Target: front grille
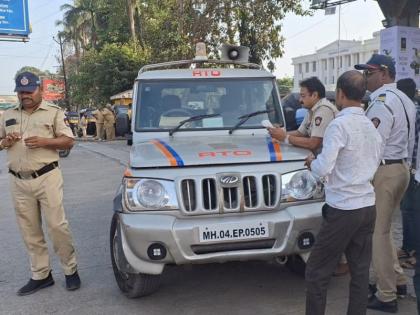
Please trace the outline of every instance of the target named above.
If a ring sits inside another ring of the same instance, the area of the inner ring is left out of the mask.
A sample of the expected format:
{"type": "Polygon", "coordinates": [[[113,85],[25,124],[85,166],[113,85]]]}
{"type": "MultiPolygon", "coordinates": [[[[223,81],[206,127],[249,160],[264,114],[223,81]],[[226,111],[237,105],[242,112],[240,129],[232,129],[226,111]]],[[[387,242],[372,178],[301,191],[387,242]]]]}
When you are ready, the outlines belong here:
{"type": "Polygon", "coordinates": [[[216,184],[215,179],[209,178],[207,178],[202,181],[203,205],[204,209],[209,210],[213,210],[217,209],[217,201],[216,184]]]}
{"type": "Polygon", "coordinates": [[[185,209],[189,212],[196,210],[197,203],[196,202],[196,192],[194,182],[194,180],[190,179],[184,179],[186,180],[182,180],[181,184],[182,190],[181,188],[182,194],[182,198],[185,209]]]}
{"type": "Polygon", "coordinates": [[[243,212],[247,211],[268,210],[275,209],[279,204],[280,196],[280,175],[276,174],[256,174],[222,173],[212,177],[206,176],[193,176],[189,178],[176,179],[177,184],[178,194],[181,200],[181,210],[188,214],[201,214],[243,212]]]}

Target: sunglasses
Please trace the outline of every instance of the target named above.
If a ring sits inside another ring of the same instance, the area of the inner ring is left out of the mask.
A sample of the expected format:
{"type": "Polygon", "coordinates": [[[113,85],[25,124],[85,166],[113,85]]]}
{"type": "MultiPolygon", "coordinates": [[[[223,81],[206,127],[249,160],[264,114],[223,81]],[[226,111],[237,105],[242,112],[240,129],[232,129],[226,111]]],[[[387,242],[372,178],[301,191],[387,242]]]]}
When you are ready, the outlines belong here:
{"type": "Polygon", "coordinates": [[[374,74],[383,70],[384,69],[378,69],[370,70],[368,69],[363,71],[363,75],[366,77],[369,77],[374,74]]]}

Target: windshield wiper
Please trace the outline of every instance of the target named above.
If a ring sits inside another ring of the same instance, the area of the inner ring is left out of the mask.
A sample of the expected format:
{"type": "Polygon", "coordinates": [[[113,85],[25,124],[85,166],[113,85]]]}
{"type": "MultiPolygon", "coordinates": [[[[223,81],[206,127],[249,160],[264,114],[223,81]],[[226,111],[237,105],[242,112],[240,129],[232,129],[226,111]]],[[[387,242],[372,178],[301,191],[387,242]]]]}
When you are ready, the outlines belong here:
{"type": "Polygon", "coordinates": [[[232,134],[234,130],[238,129],[239,127],[251,118],[262,114],[269,113],[273,112],[275,110],[263,110],[259,111],[256,111],[239,117],[236,119],[240,119],[240,121],[230,129],[229,130],[229,134],[232,134]]]}
{"type": "Polygon", "coordinates": [[[179,124],[175,127],[169,131],[169,135],[171,136],[177,131],[185,124],[189,122],[200,120],[207,118],[215,117],[221,115],[218,113],[214,113],[216,114],[209,114],[199,115],[193,116],[189,118],[179,122],[179,124]]]}

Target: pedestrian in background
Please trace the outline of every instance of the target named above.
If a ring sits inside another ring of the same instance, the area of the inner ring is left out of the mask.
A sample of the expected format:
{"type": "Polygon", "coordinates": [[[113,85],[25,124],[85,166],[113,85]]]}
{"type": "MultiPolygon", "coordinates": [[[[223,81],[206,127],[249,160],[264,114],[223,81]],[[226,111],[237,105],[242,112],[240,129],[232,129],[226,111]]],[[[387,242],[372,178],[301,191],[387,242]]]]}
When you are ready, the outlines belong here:
{"type": "Polygon", "coordinates": [[[322,208],[323,221],[307,263],[305,277],[307,289],[306,294],[306,315],[321,315],[325,313],[328,284],[335,268],[343,252],[346,254],[351,274],[349,301],[346,315],[361,315],[366,314],[369,272],[372,252],[372,237],[375,221],[375,193],[371,182],[380,162],[382,140],[379,134],[365,114],[361,104],[366,88],[365,80],[362,74],[354,70],[346,72],[338,78],[336,92],[336,106],[341,110],[327,128],[324,135],[322,152],[315,158],[312,154],[306,160],[306,164],[311,170],[314,176],[325,180],[326,202],[322,208]]]}
{"type": "Polygon", "coordinates": [[[366,114],[380,133],[383,141],[383,151],[380,165],[374,177],[373,184],[375,188],[377,216],[373,238],[373,254],[372,261],[373,269],[370,281],[371,294],[367,308],[388,312],[398,312],[397,295],[405,295],[407,290],[407,278],[399,264],[398,258],[391,231],[391,226],[394,210],[398,208],[409,182],[409,169],[405,160],[410,156],[414,146],[415,105],[405,94],[396,88],[395,79],[395,63],[391,57],[374,53],[366,64],[355,65],[356,69],[363,70],[367,81],[367,88],[372,94],[370,95],[371,101],[366,114]]]}
{"type": "Polygon", "coordinates": [[[415,253],[414,233],[420,226],[416,226],[413,215],[416,210],[416,206],[413,202],[414,200],[412,195],[415,190],[415,184],[414,175],[417,168],[418,170],[417,162],[418,140],[418,136],[420,125],[420,107],[415,100],[416,90],[416,84],[414,80],[410,78],[402,79],[397,82],[397,88],[406,94],[416,105],[417,110],[415,126],[415,140],[413,152],[409,158],[409,162],[411,167],[410,171],[410,180],[409,185],[401,203],[400,208],[402,213],[403,233],[403,238],[402,247],[397,251],[398,258],[407,259],[401,263],[402,267],[413,269],[416,262],[415,253]]]}
{"type": "Polygon", "coordinates": [[[80,127],[82,131],[82,137],[85,138],[87,137],[87,123],[88,125],[87,121],[86,114],[82,114],[82,116],[80,120],[80,127]]]}
{"type": "Polygon", "coordinates": [[[100,141],[104,139],[104,118],[102,112],[98,107],[97,109],[92,112],[92,114],[95,118],[96,122],[95,121],[96,130],[96,134],[95,139],[100,141]]]}
{"type": "Polygon", "coordinates": [[[30,258],[32,277],[26,285],[19,289],[17,295],[27,295],[54,284],[48,253],[48,248],[42,228],[42,218],[45,219],[55,252],[59,256],[65,275],[67,290],[74,290],[80,288],[80,280],[77,270],[76,256],[71,234],[63,206],[63,179],[58,164],[59,155],[57,149],[71,149],[74,142],[73,133],[64,121],[64,112],[57,106],[43,102],[39,78],[31,72],[23,72],[16,77],[16,91],[20,102],[20,106],[7,110],[0,121],[0,150],[6,149],[13,198],[18,225],[30,258]]]}
{"type": "Polygon", "coordinates": [[[106,140],[114,140],[115,138],[115,117],[114,113],[110,104],[106,104],[106,105],[102,112],[104,120],[104,125],[106,137],[106,140]]]}

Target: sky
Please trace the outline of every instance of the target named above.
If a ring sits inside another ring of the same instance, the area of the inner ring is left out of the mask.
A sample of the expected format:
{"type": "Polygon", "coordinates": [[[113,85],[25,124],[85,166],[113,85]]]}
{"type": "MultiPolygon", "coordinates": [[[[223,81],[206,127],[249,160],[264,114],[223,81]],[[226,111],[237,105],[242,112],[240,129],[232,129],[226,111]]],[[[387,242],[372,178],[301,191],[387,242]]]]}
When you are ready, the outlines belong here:
{"type": "MultiPolygon", "coordinates": [[[[29,0],[29,17],[32,28],[29,43],[0,41],[0,95],[13,95],[14,85],[13,79],[17,71],[24,66],[32,66],[55,73],[59,64],[59,45],[52,39],[60,29],[54,23],[61,18],[63,13],[60,9],[61,4],[74,2],[67,0],[29,0]]],[[[282,23],[282,34],[285,38],[284,56],[276,61],[275,75],[280,78],[288,76],[293,78],[293,69],[290,58],[313,53],[317,50],[338,39],[338,26],[339,16],[338,12],[334,15],[324,15],[324,10],[317,10],[313,16],[301,17],[289,14],[282,23]]],[[[341,40],[362,40],[371,38],[373,32],[383,29],[381,22],[384,18],[376,1],[372,0],[359,0],[341,6],[341,40]]],[[[306,7],[311,1],[304,0],[306,7]]]]}

